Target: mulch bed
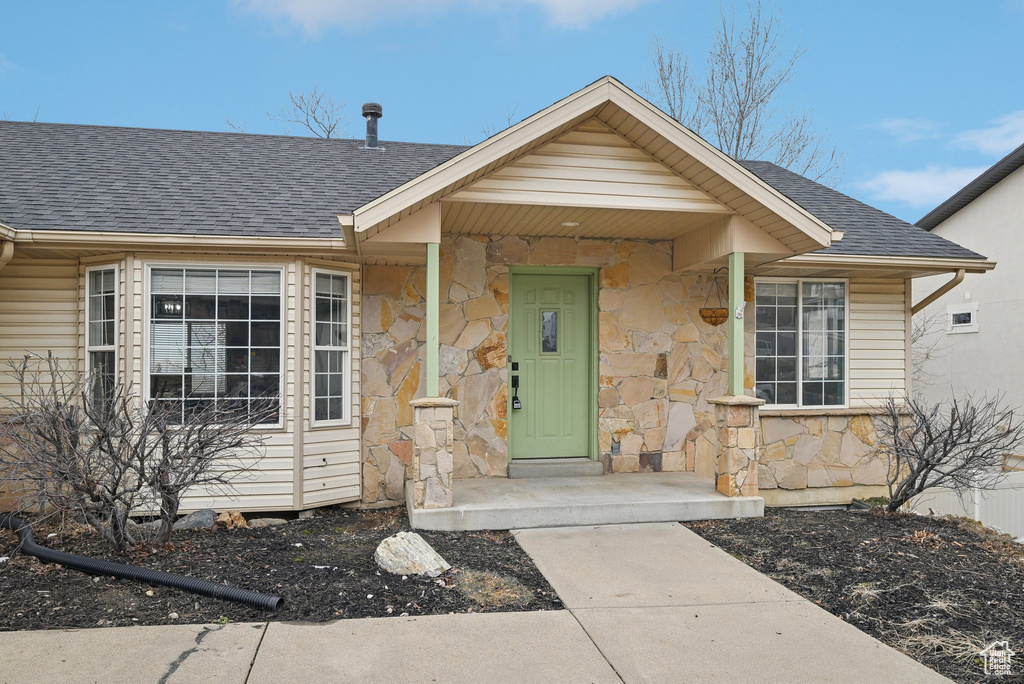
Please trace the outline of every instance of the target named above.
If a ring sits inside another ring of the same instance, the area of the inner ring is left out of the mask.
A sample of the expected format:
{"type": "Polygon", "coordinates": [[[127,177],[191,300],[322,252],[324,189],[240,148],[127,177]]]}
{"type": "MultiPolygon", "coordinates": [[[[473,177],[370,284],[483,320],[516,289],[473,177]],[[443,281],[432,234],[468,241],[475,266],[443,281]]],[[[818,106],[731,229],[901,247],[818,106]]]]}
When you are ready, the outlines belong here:
{"type": "MultiPolygon", "coordinates": [[[[764,518],[690,523],[688,527],[737,558],[869,634],[957,682],[973,682],[985,680],[979,651],[994,641],[1008,640],[1011,648],[1024,654],[1024,546],[968,520],[907,515],[887,515],[871,511],[808,511],[768,509],[764,518]]],[[[1024,681],[1024,664],[1014,661],[1013,677],[999,677],[999,681],[1024,681]]]]}
{"type": "Polygon", "coordinates": [[[177,531],[169,547],[137,549],[126,555],[117,554],[87,529],[47,538],[48,529],[35,530],[37,542],[56,549],[205,579],[284,597],[285,607],[276,616],[236,604],[163,587],[152,587],[127,580],[93,576],[40,562],[18,552],[15,534],[0,529],[0,557],[11,557],[0,565],[0,630],[75,628],[110,626],[279,620],[316,622],[350,618],[563,608],[556,594],[509,532],[472,532],[450,533],[419,532],[454,568],[437,578],[394,576],[378,568],[372,556],[380,540],[409,527],[403,509],[378,510],[324,509],[310,518],[259,529],[177,531]]]}

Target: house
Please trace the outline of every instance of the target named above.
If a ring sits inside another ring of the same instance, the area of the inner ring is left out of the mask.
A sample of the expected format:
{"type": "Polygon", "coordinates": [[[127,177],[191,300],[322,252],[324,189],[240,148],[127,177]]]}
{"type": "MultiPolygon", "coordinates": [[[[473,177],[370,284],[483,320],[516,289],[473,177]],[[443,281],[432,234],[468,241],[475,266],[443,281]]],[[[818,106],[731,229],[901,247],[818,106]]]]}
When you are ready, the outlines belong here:
{"type": "MultiPolygon", "coordinates": [[[[662,472],[661,484],[680,482],[703,495],[771,505],[840,503],[879,492],[886,468],[872,454],[877,410],[887,396],[910,391],[911,282],[918,277],[990,270],[995,265],[980,255],[768,162],[732,160],[614,79],[607,76],[473,147],[376,141],[380,105],[368,105],[366,140],[323,140],[275,136],[0,122],[0,216],[4,266],[0,273],[0,357],[50,349],[185,412],[193,402],[272,396],[280,401],[279,421],[267,426],[268,448],[257,479],[237,485],[242,510],[299,510],[342,502],[383,505],[407,501],[415,514],[457,509],[478,483],[530,483],[507,476],[573,474],[606,492],[658,476],[583,477],[589,473],[662,472]]],[[[210,492],[195,492],[185,507],[230,505],[210,492]]],[[[509,488],[493,498],[515,502],[529,490],[509,488]]]]}
{"type": "MultiPolygon", "coordinates": [[[[958,273],[951,282],[953,289],[936,290],[942,278],[923,278],[915,283],[915,307],[919,312],[916,323],[925,334],[919,335],[917,396],[931,404],[972,396],[993,398],[999,394],[1007,407],[1024,407],[1024,364],[1012,353],[1007,353],[1007,344],[1019,338],[1024,330],[1024,278],[1016,269],[1003,267],[980,279],[976,274],[958,273]],[[934,292],[944,293],[936,299],[927,295],[934,292]]],[[[917,226],[982,253],[997,255],[1008,264],[1024,252],[1018,236],[1024,225],[1024,143],[919,220],[917,226]]],[[[1005,458],[1006,478],[991,492],[972,491],[963,500],[950,490],[931,490],[914,504],[919,510],[968,516],[1019,539],[1024,539],[1024,457],[1019,454],[1005,458]]]]}
{"type": "MultiPolygon", "coordinates": [[[[991,393],[994,389],[1005,393],[1007,402],[1014,406],[1024,406],[1024,362],[1005,352],[1007,340],[1016,339],[1024,329],[1024,277],[1015,268],[1000,268],[982,278],[974,274],[964,274],[954,289],[927,303],[921,316],[930,322],[931,334],[925,342],[938,351],[924,363],[918,394],[937,402],[955,395],[991,393]]],[[[1024,247],[1018,238],[1024,225],[1024,148],[1023,144],[916,222],[918,226],[932,233],[985,254],[997,255],[1007,263],[1013,263],[1014,256],[1024,256],[1024,247]]],[[[937,278],[918,280],[915,298],[922,299],[935,289],[937,278]]]]}

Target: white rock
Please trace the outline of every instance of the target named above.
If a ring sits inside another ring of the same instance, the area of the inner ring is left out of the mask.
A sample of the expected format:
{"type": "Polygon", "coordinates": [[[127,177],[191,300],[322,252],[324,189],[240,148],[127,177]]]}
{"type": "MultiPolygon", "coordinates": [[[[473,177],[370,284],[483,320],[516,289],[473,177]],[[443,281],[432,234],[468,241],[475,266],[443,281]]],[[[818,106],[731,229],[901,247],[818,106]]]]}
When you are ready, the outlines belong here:
{"type": "Polygon", "coordinates": [[[375,551],[374,558],[380,567],[394,575],[426,575],[430,577],[436,577],[452,567],[417,533],[402,531],[382,541],[375,551]]]}

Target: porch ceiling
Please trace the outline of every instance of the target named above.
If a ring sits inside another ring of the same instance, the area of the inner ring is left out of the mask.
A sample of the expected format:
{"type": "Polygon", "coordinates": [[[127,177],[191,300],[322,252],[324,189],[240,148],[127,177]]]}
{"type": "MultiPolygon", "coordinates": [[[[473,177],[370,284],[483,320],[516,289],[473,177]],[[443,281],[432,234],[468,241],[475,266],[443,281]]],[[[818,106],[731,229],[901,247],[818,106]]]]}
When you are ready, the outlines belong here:
{"type": "Polygon", "coordinates": [[[573,207],[474,202],[441,202],[442,232],[457,234],[547,236],[648,239],[657,240],[671,239],[700,226],[705,225],[722,214],[709,213],[573,207]],[[567,226],[563,223],[580,224],[567,226]]]}

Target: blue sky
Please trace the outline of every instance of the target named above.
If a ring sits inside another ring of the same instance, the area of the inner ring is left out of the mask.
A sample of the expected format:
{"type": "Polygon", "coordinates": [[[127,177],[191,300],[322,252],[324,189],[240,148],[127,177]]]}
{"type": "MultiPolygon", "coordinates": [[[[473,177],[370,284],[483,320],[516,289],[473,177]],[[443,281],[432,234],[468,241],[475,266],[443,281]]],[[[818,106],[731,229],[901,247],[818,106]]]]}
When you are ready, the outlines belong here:
{"type": "MultiPolygon", "coordinates": [[[[266,117],[286,103],[289,91],[310,91],[315,85],[347,105],[349,135],[361,136],[360,104],[371,99],[384,105],[381,139],[460,143],[479,140],[482,125],[502,123],[511,108],[521,119],[607,73],[638,89],[651,74],[650,41],[656,36],[699,57],[705,53],[719,14],[717,3],[689,0],[177,0],[173,2],[5,3],[0,8],[0,116],[45,121],[226,131],[228,118],[252,132],[282,133],[282,124],[266,117]]],[[[846,156],[840,189],[909,221],[916,219],[1024,140],[1024,71],[1020,70],[1019,37],[1024,27],[1024,0],[832,3],[819,0],[779,0],[787,41],[807,50],[782,98],[783,107],[809,111],[818,127],[827,129],[846,156]]]]}

